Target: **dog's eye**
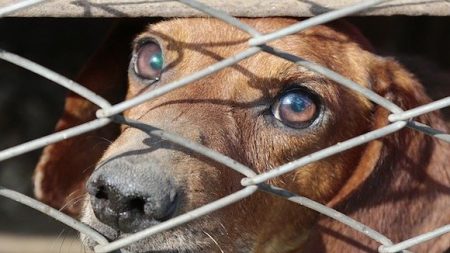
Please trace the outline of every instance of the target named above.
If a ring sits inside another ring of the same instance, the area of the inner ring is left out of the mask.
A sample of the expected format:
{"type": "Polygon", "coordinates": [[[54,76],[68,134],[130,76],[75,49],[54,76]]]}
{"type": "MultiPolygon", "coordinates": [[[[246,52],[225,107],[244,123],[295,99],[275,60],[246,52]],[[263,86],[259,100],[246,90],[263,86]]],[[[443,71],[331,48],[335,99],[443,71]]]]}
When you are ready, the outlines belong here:
{"type": "Polygon", "coordinates": [[[294,89],[283,93],[273,105],[272,108],[272,112],[275,118],[282,122],[285,125],[294,128],[304,128],[309,126],[314,120],[318,115],[319,107],[313,94],[303,89],[294,89]]]}
{"type": "Polygon", "coordinates": [[[159,45],[153,42],[147,42],[140,47],[137,52],[135,56],[134,66],[134,70],[136,74],[143,78],[151,80],[159,80],[164,65],[164,61],[161,49],[159,45]]]}

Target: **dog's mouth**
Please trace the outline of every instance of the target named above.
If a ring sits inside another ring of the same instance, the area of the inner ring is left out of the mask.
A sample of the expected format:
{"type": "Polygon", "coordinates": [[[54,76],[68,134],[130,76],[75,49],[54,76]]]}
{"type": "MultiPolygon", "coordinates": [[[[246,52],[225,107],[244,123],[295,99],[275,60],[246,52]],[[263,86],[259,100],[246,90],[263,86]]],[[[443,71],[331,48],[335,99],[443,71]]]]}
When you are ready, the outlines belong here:
{"type": "MultiPolygon", "coordinates": [[[[175,228],[170,230],[155,234],[141,240],[132,243],[125,247],[113,252],[118,253],[175,253],[182,252],[191,253],[216,252],[210,249],[214,247],[214,244],[207,235],[215,233],[208,233],[203,230],[196,224],[192,224],[175,228]]],[[[102,223],[94,222],[96,223],[90,225],[104,236],[111,242],[126,238],[134,234],[135,233],[127,233],[116,230],[102,223]]],[[[98,244],[88,237],[82,236],[82,240],[86,246],[93,250],[98,244]]]]}
{"type": "MultiPolygon", "coordinates": [[[[153,202],[145,202],[138,198],[130,198],[126,205],[119,206],[110,213],[110,207],[118,204],[111,201],[115,198],[108,198],[91,194],[85,200],[85,212],[81,220],[103,235],[108,241],[112,242],[129,237],[144,230],[154,228],[159,231],[163,224],[169,222],[173,218],[185,212],[189,208],[185,206],[186,201],[180,201],[185,197],[178,192],[167,201],[171,205],[166,205],[162,212],[148,212],[147,207],[151,210],[161,210],[158,208],[148,207],[147,204],[153,204],[153,202]],[[94,196],[96,201],[91,201],[94,196]],[[110,203],[105,204],[108,200],[110,203]]],[[[198,253],[203,252],[221,252],[214,249],[219,248],[215,240],[224,236],[227,232],[225,228],[218,219],[204,217],[182,225],[150,235],[138,241],[131,243],[123,248],[113,252],[132,253],[157,253],[194,252],[198,253]]],[[[98,244],[94,241],[86,236],[82,235],[82,239],[85,245],[93,250],[98,244]]]]}
{"type": "MultiPolygon", "coordinates": [[[[211,252],[202,250],[198,245],[193,245],[193,243],[200,243],[202,242],[193,238],[186,242],[184,239],[177,235],[155,235],[148,238],[133,243],[120,249],[112,252],[117,253],[163,253],[194,252],[198,253],[203,252],[211,252]]],[[[98,244],[90,239],[83,239],[84,244],[93,251],[98,244]]],[[[132,234],[122,234],[113,240],[109,239],[110,242],[127,237],[132,234]]]]}

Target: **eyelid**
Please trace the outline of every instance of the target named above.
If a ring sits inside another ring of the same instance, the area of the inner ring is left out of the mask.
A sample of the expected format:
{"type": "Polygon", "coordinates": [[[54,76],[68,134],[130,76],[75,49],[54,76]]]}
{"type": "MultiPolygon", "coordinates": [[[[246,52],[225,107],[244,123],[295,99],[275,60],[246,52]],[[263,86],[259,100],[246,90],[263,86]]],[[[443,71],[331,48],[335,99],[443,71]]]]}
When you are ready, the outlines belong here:
{"type": "Polygon", "coordinates": [[[139,50],[141,46],[150,42],[154,43],[160,46],[161,49],[163,49],[161,45],[162,45],[161,41],[159,38],[153,37],[140,37],[133,41],[132,46],[134,50],[133,51],[135,52],[139,50]]]}
{"type": "Polygon", "coordinates": [[[289,85],[276,95],[274,99],[275,101],[279,101],[280,98],[290,92],[297,91],[301,91],[311,95],[311,96],[313,99],[313,101],[317,102],[320,104],[321,104],[321,100],[319,94],[309,87],[309,86],[302,83],[294,83],[289,85]]]}

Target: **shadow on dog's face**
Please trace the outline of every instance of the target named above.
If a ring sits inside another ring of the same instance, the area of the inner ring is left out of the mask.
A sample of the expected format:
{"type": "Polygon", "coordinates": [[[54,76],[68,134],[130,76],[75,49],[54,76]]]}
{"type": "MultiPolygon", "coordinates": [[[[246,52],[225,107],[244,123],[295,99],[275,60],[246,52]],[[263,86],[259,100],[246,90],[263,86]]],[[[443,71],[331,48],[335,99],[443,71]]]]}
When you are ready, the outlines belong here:
{"type": "MultiPolygon", "coordinates": [[[[260,53],[233,66],[129,110],[125,116],[180,135],[230,156],[258,172],[262,172],[367,131],[370,124],[371,105],[367,100],[316,74],[267,53],[260,53]]],[[[162,222],[239,190],[242,176],[223,166],[169,142],[152,137],[137,129],[125,127],[119,137],[107,150],[87,184],[90,200],[85,204],[83,220],[113,240],[162,222]]],[[[313,212],[274,197],[257,193],[250,198],[182,226],[138,242],[126,249],[135,252],[173,252],[177,251],[210,252],[249,252],[253,250],[264,252],[285,252],[299,248],[304,241],[316,216],[313,212]]],[[[179,19],[152,25],[134,41],[134,50],[129,69],[128,98],[162,87],[168,83],[205,68],[224,58],[230,57],[246,49],[248,35],[219,21],[211,19],[179,19]]],[[[320,26],[273,42],[269,45],[323,65],[369,87],[372,64],[378,60],[346,34],[339,31],[339,26],[320,26]]],[[[355,149],[309,165],[293,173],[271,180],[272,183],[323,203],[329,202],[342,186],[358,163],[361,150],[355,149]]],[[[296,21],[287,19],[244,20],[262,32],[269,32],[291,24],[296,21]]]]}
{"type": "MultiPolygon", "coordinates": [[[[269,54],[261,52],[230,67],[126,111],[124,116],[177,134],[220,152],[246,165],[260,173],[368,131],[372,128],[374,108],[365,98],[315,73],[269,54]]],[[[89,196],[85,203],[82,220],[113,240],[123,237],[204,205],[241,189],[241,175],[200,155],[131,127],[123,127],[120,135],[106,151],[87,183],[89,196]]],[[[301,249],[318,217],[315,212],[268,194],[257,193],[244,200],[189,223],[150,237],[126,247],[127,252],[289,252],[301,249]]],[[[235,28],[213,19],[176,19],[152,25],[134,41],[134,50],[129,69],[129,83],[127,98],[151,91],[209,66],[220,60],[234,55],[246,49],[249,36],[235,28]]],[[[329,26],[318,26],[273,42],[269,45],[325,66],[368,88],[373,88],[383,76],[385,61],[363,49],[364,39],[355,31],[343,24],[334,24],[329,26]]],[[[296,171],[271,180],[270,183],[325,204],[335,200],[360,163],[364,148],[360,147],[308,165],[296,171]]],[[[292,24],[297,20],[267,18],[242,20],[265,34],[292,24]]]]}

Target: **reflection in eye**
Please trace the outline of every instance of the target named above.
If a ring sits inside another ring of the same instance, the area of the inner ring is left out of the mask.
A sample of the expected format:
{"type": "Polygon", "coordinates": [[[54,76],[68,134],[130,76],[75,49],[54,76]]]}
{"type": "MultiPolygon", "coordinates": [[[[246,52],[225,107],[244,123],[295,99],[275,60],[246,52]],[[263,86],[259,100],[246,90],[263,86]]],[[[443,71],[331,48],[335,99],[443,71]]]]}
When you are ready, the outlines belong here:
{"type": "Polygon", "coordinates": [[[143,78],[150,80],[159,80],[164,64],[164,60],[160,46],[154,42],[148,42],[145,44],[141,45],[137,52],[135,56],[134,66],[134,70],[136,74],[143,78]]]}
{"type": "Polygon", "coordinates": [[[272,107],[272,112],[275,118],[277,119],[285,125],[294,128],[305,128],[309,126],[318,115],[318,106],[315,101],[312,94],[302,89],[296,89],[285,92],[282,96],[281,95],[272,107]]]}

